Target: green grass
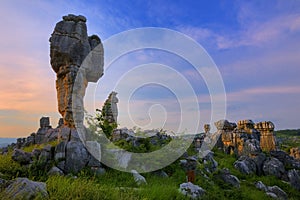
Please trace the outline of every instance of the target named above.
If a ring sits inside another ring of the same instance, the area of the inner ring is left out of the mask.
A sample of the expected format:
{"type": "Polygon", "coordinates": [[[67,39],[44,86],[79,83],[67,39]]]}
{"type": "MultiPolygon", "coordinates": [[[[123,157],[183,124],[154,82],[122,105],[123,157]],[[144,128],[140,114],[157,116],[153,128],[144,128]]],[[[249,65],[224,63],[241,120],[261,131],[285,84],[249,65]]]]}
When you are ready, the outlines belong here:
{"type": "Polygon", "coordinates": [[[13,161],[11,157],[12,155],[12,151],[9,151],[8,154],[4,155],[0,155],[0,173],[2,174],[0,178],[9,179],[13,179],[17,177],[25,176],[27,175],[27,171],[26,167],[22,166],[18,163],[13,161]]]}
{"type": "Polygon", "coordinates": [[[37,144],[31,145],[27,147],[23,147],[22,150],[26,152],[31,152],[35,149],[42,149],[46,146],[48,145],[55,146],[59,143],[58,140],[53,140],[55,141],[47,142],[49,143],[37,144]]]}
{"type": "Polygon", "coordinates": [[[171,179],[152,176],[146,176],[148,184],[138,187],[134,181],[132,175],[128,173],[111,170],[102,176],[96,177],[89,177],[79,176],[78,178],[66,177],[50,177],[47,181],[47,189],[49,193],[51,199],[61,199],[65,200],[72,199],[113,199],[147,199],[151,200],[158,199],[185,199],[185,197],[178,192],[179,184],[171,178],[171,179]]]}

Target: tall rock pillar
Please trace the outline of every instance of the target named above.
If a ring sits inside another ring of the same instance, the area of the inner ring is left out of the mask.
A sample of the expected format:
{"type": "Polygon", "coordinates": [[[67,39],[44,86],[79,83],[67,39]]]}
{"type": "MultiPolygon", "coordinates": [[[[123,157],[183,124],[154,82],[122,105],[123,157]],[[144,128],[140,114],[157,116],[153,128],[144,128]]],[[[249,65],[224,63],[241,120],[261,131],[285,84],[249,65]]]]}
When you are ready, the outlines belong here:
{"type": "Polygon", "coordinates": [[[88,82],[96,82],[103,74],[103,49],[100,38],[97,35],[87,36],[86,18],[83,16],[68,15],[63,17],[63,20],[57,23],[51,36],[50,40],[50,51],[51,65],[57,76],[56,84],[58,104],[58,109],[64,120],[64,125],[73,128],[75,127],[72,109],[72,103],[74,100],[72,96],[74,88],[74,83],[79,69],[83,68],[81,65],[91,51],[97,46],[96,54],[93,56],[98,58],[94,59],[92,63],[93,67],[88,66],[81,74],[85,75],[81,79],[81,84],[80,91],[74,91],[80,96],[78,96],[81,108],[82,109],[83,103],[83,99],[88,82]]]}
{"type": "Polygon", "coordinates": [[[276,150],[276,139],[274,133],[273,134],[274,129],[274,125],[273,123],[269,121],[264,121],[266,122],[260,122],[256,124],[255,123],[255,128],[260,131],[260,143],[261,149],[267,151],[276,150]]]}

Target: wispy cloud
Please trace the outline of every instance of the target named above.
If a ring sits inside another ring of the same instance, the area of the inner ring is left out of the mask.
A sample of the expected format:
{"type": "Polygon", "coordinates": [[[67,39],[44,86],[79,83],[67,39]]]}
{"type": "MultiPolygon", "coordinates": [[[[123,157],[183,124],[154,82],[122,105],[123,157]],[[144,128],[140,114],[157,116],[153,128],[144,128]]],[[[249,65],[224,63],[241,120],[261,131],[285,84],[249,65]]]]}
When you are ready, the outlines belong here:
{"type": "Polygon", "coordinates": [[[278,15],[272,16],[268,18],[260,19],[262,18],[257,19],[253,16],[260,16],[264,13],[258,13],[257,8],[253,6],[249,6],[247,2],[242,2],[244,3],[240,3],[239,8],[238,20],[240,24],[240,28],[231,29],[227,29],[219,31],[206,27],[183,25],[177,27],[178,30],[190,36],[196,40],[205,44],[210,43],[219,49],[227,49],[239,47],[244,46],[263,46],[267,43],[282,39],[283,37],[287,37],[287,35],[299,33],[300,29],[300,13],[278,13],[278,15]]]}

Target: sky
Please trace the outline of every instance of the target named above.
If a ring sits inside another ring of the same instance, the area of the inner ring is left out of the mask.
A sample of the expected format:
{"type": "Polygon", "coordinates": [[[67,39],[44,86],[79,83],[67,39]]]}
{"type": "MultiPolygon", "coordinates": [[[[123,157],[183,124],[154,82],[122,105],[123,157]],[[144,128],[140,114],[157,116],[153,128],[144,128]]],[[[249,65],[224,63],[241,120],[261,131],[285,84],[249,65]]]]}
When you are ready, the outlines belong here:
{"type": "MultiPolygon", "coordinates": [[[[56,75],[50,66],[49,47],[49,39],[57,22],[61,20],[62,16],[69,14],[84,15],[87,19],[88,35],[97,34],[103,42],[115,34],[133,29],[147,27],[157,27],[170,29],[185,34],[202,46],[218,68],[224,83],[226,95],[226,119],[235,122],[242,119],[251,119],[255,122],[272,120],[276,129],[287,129],[300,128],[300,55],[300,0],[230,1],[178,1],[174,0],[158,1],[106,1],[102,0],[86,1],[61,1],[57,0],[47,1],[34,1],[9,0],[1,1],[0,12],[0,43],[0,137],[25,137],[38,130],[40,117],[48,115],[51,119],[51,126],[56,127],[60,116],[57,107],[55,83],[56,75]]],[[[100,106],[117,80],[136,66],[154,62],[170,66],[188,80],[197,97],[200,109],[201,119],[199,126],[201,130],[204,123],[210,123],[211,99],[206,82],[187,61],[175,55],[159,50],[148,49],[134,52],[119,58],[100,80],[95,91],[96,104],[100,106]]],[[[143,126],[149,122],[151,115],[157,126],[164,121],[170,125],[180,119],[178,114],[180,110],[174,93],[161,85],[149,84],[137,89],[130,97],[132,101],[127,105],[119,96],[119,117],[121,126],[130,126],[127,114],[128,108],[136,125],[143,126]]],[[[174,78],[168,78],[166,83],[181,89],[174,74],[174,78]]],[[[127,83],[112,89],[124,89],[126,85],[132,86],[138,80],[130,79],[127,83]]],[[[168,74],[158,71],[154,74],[148,73],[147,77],[162,75],[162,77],[173,77],[168,74]]],[[[142,74],[134,76],[144,78],[142,74]]]]}

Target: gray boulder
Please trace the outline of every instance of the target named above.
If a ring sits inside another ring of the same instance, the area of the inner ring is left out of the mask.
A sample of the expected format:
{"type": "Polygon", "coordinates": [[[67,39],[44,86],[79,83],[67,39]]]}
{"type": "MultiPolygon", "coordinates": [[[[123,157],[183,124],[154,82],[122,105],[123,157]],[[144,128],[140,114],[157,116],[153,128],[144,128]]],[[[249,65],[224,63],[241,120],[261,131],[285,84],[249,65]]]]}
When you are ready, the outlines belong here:
{"type": "Polygon", "coordinates": [[[39,157],[41,153],[41,150],[36,148],[34,148],[31,153],[32,157],[37,160],[39,157]]]}
{"type": "Polygon", "coordinates": [[[59,162],[60,161],[65,160],[66,154],[66,150],[67,142],[65,141],[63,141],[59,143],[55,148],[55,156],[54,154],[55,161],[59,162]]]}
{"type": "Polygon", "coordinates": [[[256,172],[258,176],[263,175],[263,165],[267,157],[266,156],[264,153],[261,153],[252,158],[253,160],[256,164],[256,172]]]}
{"type": "Polygon", "coordinates": [[[147,183],[146,179],[135,170],[131,170],[131,172],[133,175],[135,181],[138,185],[147,184],[147,183]]]}
{"type": "Polygon", "coordinates": [[[157,170],[159,171],[155,171],[151,173],[154,174],[156,176],[163,178],[168,178],[169,177],[167,173],[166,172],[162,170],[157,170]]]}
{"type": "Polygon", "coordinates": [[[193,199],[198,199],[202,197],[205,193],[206,191],[197,185],[192,184],[194,183],[188,182],[186,183],[184,183],[180,184],[179,190],[180,192],[181,193],[186,196],[193,199]]]}
{"type": "Polygon", "coordinates": [[[71,141],[67,143],[66,150],[65,170],[66,173],[71,173],[69,172],[77,173],[86,166],[89,160],[89,155],[87,150],[83,144],[82,143],[82,142],[71,141]]]}
{"type": "Polygon", "coordinates": [[[180,160],[180,164],[182,168],[186,171],[195,170],[198,164],[198,162],[196,158],[192,156],[187,157],[186,159],[180,160]]]}
{"type": "Polygon", "coordinates": [[[64,175],[63,171],[57,167],[55,166],[53,166],[48,172],[47,174],[50,176],[53,176],[64,175]]]}
{"type": "Polygon", "coordinates": [[[238,188],[240,187],[240,183],[239,179],[235,176],[230,174],[230,173],[229,169],[225,168],[221,170],[219,176],[221,179],[222,180],[226,183],[227,183],[233,186],[234,187],[238,187],[238,188]]]}
{"type": "Polygon", "coordinates": [[[30,180],[26,178],[17,178],[6,188],[4,192],[4,196],[8,199],[23,199],[25,200],[34,199],[38,196],[43,198],[44,199],[48,198],[49,195],[48,194],[46,188],[46,184],[42,182],[35,182],[30,180]]]}
{"type": "Polygon", "coordinates": [[[53,159],[53,155],[52,146],[50,145],[46,145],[41,151],[41,152],[39,156],[39,160],[42,161],[47,162],[53,159]]]}
{"type": "Polygon", "coordinates": [[[246,174],[255,174],[256,172],[256,165],[255,161],[247,156],[243,156],[241,157],[234,163],[234,167],[240,171],[241,173],[246,174]]]}
{"type": "Polygon", "coordinates": [[[270,151],[270,154],[271,156],[276,158],[284,164],[284,166],[292,167],[296,169],[300,169],[300,161],[296,160],[291,156],[285,152],[281,150],[277,150],[275,151],[270,151]]]}
{"type": "Polygon", "coordinates": [[[266,185],[264,185],[262,181],[259,181],[255,183],[256,188],[260,190],[262,190],[266,192],[268,191],[268,189],[266,185]]]}
{"type": "Polygon", "coordinates": [[[260,153],[261,153],[260,142],[256,139],[246,139],[243,145],[243,150],[242,154],[245,155],[256,155],[260,153]]]}
{"type": "Polygon", "coordinates": [[[263,165],[263,171],[265,175],[272,175],[278,177],[276,178],[281,178],[285,173],[285,169],[283,163],[278,160],[279,159],[274,158],[270,158],[266,160],[263,165]]]}
{"type": "Polygon", "coordinates": [[[32,157],[31,153],[25,152],[23,150],[19,149],[14,149],[12,156],[12,160],[13,160],[23,165],[29,164],[32,160],[32,157]]]}
{"type": "Polygon", "coordinates": [[[271,193],[272,193],[276,195],[278,199],[288,199],[288,196],[287,195],[280,187],[276,186],[269,186],[268,188],[268,192],[271,193]]]}

